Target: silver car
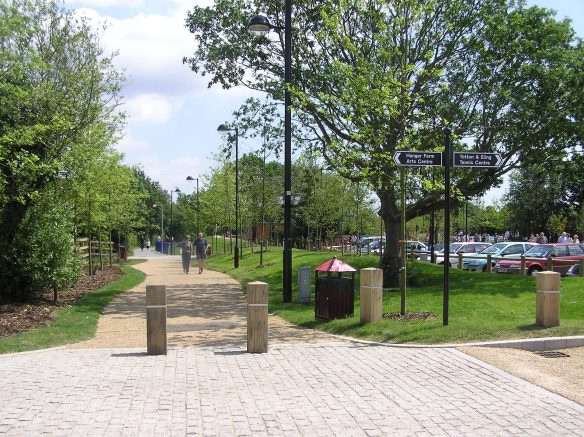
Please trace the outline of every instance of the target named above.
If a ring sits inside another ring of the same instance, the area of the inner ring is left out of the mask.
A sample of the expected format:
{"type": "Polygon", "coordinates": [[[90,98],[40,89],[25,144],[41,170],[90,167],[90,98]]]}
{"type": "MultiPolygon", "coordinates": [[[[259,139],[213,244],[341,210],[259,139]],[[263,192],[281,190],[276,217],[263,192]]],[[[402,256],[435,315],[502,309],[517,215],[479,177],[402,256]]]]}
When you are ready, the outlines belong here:
{"type": "Polygon", "coordinates": [[[482,251],[478,253],[473,253],[463,258],[463,265],[461,269],[471,271],[487,271],[487,256],[492,255],[491,267],[494,267],[497,261],[496,257],[503,257],[511,255],[521,255],[537,244],[536,243],[520,242],[500,242],[486,248],[482,251]]]}

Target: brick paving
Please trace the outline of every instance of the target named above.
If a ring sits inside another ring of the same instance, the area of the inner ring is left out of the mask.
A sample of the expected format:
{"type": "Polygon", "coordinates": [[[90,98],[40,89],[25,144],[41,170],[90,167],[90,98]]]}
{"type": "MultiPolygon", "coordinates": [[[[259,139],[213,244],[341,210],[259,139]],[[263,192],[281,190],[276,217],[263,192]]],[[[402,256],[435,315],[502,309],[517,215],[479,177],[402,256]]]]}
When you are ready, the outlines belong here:
{"type": "Polygon", "coordinates": [[[148,356],[141,349],[55,350],[0,356],[0,435],[88,435],[93,436],[240,435],[375,436],[387,435],[410,436],[458,435],[491,436],[518,435],[523,436],[584,435],[584,407],[449,348],[404,348],[348,342],[339,343],[271,345],[267,354],[249,354],[241,347],[174,348],[165,356],[148,356]]]}
{"type": "MultiPolygon", "coordinates": [[[[271,340],[267,354],[247,354],[244,341],[203,341],[187,347],[178,341],[172,344],[166,356],[147,356],[143,347],[104,347],[105,331],[97,348],[71,349],[63,348],[0,356],[0,435],[109,436],[389,436],[584,436],[584,406],[546,390],[451,348],[397,347],[322,336],[289,342],[291,334],[303,337],[294,330],[271,340]]],[[[123,297],[118,304],[123,306],[125,317],[143,322],[123,297]]],[[[212,338],[214,329],[206,329],[202,337],[212,338]]],[[[180,317],[202,317],[200,313],[180,317]]],[[[208,327],[219,322],[210,319],[208,327]]],[[[214,313],[208,304],[205,310],[214,313]]],[[[194,326],[204,325],[201,319],[194,326]]],[[[242,297],[232,293],[234,300],[242,297]]]]}

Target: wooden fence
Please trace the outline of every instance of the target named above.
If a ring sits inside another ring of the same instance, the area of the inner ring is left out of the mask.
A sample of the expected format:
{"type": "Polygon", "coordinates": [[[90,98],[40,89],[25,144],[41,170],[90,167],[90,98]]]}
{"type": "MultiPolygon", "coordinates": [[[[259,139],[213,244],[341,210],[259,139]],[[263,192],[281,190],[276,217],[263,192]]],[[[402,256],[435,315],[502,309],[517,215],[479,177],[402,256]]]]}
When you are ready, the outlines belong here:
{"type": "Polygon", "coordinates": [[[125,260],[126,255],[124,246],[118,247],[114,242],[108,241],[90,240],[86,237],[84,238],[77,238],[75,241],[83,259],[86,261],[89,275],[93,275],[99,266],[102,270],[105,262],[111,266],[113,262],[119,262],[125,260]]]}

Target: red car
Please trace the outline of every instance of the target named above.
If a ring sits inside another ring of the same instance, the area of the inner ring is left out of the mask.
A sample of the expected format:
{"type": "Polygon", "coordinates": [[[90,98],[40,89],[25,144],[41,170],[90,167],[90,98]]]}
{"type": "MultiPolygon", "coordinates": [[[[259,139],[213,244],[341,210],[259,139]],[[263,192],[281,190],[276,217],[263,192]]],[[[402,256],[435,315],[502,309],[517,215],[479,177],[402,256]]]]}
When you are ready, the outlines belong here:
{"type": "MultiPolygon", "coordinates": [[[[541,244],[533,247],[524,254],[526,258],[526,269],[529,275],[533,275],[537,272],[547,270],[547,261],[548,257],[552,257],[553,270],[564,275],[573,264],[579,263],[580,259],[584,259],[584,249],[580,244],[574,243],[554,243],[550,244],[541,244]],[[568,262],[555,262],[560,260],[569,261],[573,261],[572,263],[568,262]]],[[[515,273],[521,271],[521,264],[520,255],[501,259],[495,266],[494,271],[500,273],[515,273]]]]}

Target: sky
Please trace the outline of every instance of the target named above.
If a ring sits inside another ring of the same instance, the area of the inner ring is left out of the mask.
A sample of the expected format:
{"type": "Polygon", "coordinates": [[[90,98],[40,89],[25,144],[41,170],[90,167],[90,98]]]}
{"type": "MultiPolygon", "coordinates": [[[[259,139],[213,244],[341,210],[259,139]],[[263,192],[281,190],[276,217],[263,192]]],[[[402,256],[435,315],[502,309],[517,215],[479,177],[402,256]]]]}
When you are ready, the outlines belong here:
{"type": "MultiPolygon", "coordinates": [[[[77,14],[91,18],[96,23],[106,23],[107,27],[103,34],[102,43],[108,52],[119,52],[114,62],[117,67],[125,70],[128,81],[123,93],[125,102],[123,108],[128,117],[123,140],[115,146],[124,156],[124,162],[129,165],[139,165],[152,180],[157,181],[168,191],[178,188],[185,193],[192,193],[196,188],[194,183],[186,181],[187,176],[200,177],[200,187],[204,185],[203,176],[217,164],[212,156],[218,152],[223,140],[216,129],[219,124],[233,120],[233,113],[252,92],[242,87],[223,91],[219,85],[208,89],[206,79],[192,72],[182,62],[183,57],[193,54],[195,46],[193,37],[184,26],[187,11],[195,5],[210,6],[214,0],[65,0],[66,7],[76,10],[77,14]]],[[[528,6],[535,5],[556,10],[558,18],[570,18],[578,35],[584,38],[584,0],[527,0],[528,6]]],[[[240,155],[260,149],[257,140],[242,139],[239,144],[240,155]]],[[[504,193],[505,187],[490,191],[485,198],[487,204],[493,203],[504,193]]]]}

